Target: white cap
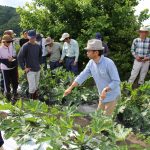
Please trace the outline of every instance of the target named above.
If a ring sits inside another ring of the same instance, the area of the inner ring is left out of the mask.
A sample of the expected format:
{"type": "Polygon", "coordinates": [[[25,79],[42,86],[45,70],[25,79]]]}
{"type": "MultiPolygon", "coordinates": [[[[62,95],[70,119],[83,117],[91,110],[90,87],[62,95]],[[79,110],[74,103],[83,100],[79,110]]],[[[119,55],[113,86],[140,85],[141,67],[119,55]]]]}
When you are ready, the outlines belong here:
{"type": "Polygon", "coordinates": [[[141,31],[149,32],[148,28],[144,27],[142,27],[138,30],[141,31]]]}
{"type": "Polygon", "coordinates": [[[63,40],[70,37],[71,36],[67,33],[63,33],[61,39],[60,37],[60,41],[65,41],[63,40]]]}
{"type": "Polygon", "coordinates": [[[97,39],[90,39],[92,40],[88,40],[87,47],[83,49],[90,50],[104,50],[104,47],[102,45],[102,41],[97,39]]]}

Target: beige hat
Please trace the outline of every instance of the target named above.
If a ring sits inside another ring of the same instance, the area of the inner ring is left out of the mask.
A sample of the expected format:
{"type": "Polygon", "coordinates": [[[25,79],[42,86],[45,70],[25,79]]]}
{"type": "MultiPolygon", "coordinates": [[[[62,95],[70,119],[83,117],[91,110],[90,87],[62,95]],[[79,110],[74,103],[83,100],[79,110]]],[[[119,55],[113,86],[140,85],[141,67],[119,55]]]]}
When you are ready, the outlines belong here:
{"type": "Polygon", "coordinates": [[[47,37],[46,40],[45,45],[47,45],[53,43],[54,41],[55,40],[51,39],[51,37],[47,37]]]}
{"type": "Polygon", "coordinates": [[[2,38],[2,42],[12,42],[14,40],[9,36],[11,35],[4,35],[2,38]]]}
{"type": "Polygon", "coordinates": [[[4,35],[16,36],[14,35],[16,35],[13,30],[6,30],[5,32],[4,30],[4,35]]]}
{"type": "Polygon", "coordinates": [[[142,27],[139,29],[139,33],[141,31],[149,32],[148,28],[144,27],[142,27]]]}
{"type": "Polygon", "coordinates": [[[83,49],[90,50],[104,50],[104,47],[102,45],[102,41],[97,39],[90,39],[92,40],[88,40],[87,47],[83,49]]]}
{"type": "Polygon", "coordinates": [[[65,41],[63,40],[70,37],[71,36],[67,33],[63,33],[61,39],[60,37],[60,41],[65,41]]]}

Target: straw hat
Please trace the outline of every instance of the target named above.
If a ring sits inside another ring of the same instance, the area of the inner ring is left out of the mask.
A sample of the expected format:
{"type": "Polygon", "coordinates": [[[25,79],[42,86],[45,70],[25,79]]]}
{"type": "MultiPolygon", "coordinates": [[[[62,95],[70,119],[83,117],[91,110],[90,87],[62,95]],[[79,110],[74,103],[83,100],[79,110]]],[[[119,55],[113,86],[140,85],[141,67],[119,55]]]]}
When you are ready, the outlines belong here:
{"type": "Polygon", "coordinates": [[[9,36],[11,35],[4,35],[2,38],[2,42],[13,42],[13,39],[9,36]]]}
{"type": "Polygon", "coordinates": [[[46,45],[53,43],[54,41],[51,37],[47,37],[45,42],[45,46],[46,45]]]}

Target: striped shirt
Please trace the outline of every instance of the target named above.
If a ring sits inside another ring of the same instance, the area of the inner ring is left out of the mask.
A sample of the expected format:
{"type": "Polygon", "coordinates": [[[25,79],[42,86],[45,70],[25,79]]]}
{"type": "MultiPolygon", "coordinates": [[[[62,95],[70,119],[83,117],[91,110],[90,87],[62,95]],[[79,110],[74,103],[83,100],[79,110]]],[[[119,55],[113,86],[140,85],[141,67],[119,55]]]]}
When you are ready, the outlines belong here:
{"type": "Polygon", "coordinates": [[[150,59],[150,38],[145,38],[143,41],[141,38],[138,38],[134,39],[132,44],[131,51],[133,56],[136,57],[136,56],[143,57],[149,57],[150,59]]]}

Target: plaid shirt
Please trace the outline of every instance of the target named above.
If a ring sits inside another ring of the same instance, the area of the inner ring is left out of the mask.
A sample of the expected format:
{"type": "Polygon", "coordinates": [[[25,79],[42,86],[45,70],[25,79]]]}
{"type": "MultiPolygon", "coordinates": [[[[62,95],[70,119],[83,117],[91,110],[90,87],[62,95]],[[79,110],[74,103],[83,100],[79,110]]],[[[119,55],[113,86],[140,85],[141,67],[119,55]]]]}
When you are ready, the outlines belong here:
{"type": "Polygon", "coordinates": [[[138,38],[134,39],[134,40],[132,44],[131,50],[132,54],[135,58],[137,56],[142,57],[149,57],[150,59],[150,38],[145,38],[142,42],[141,38],[138,38]]]}

